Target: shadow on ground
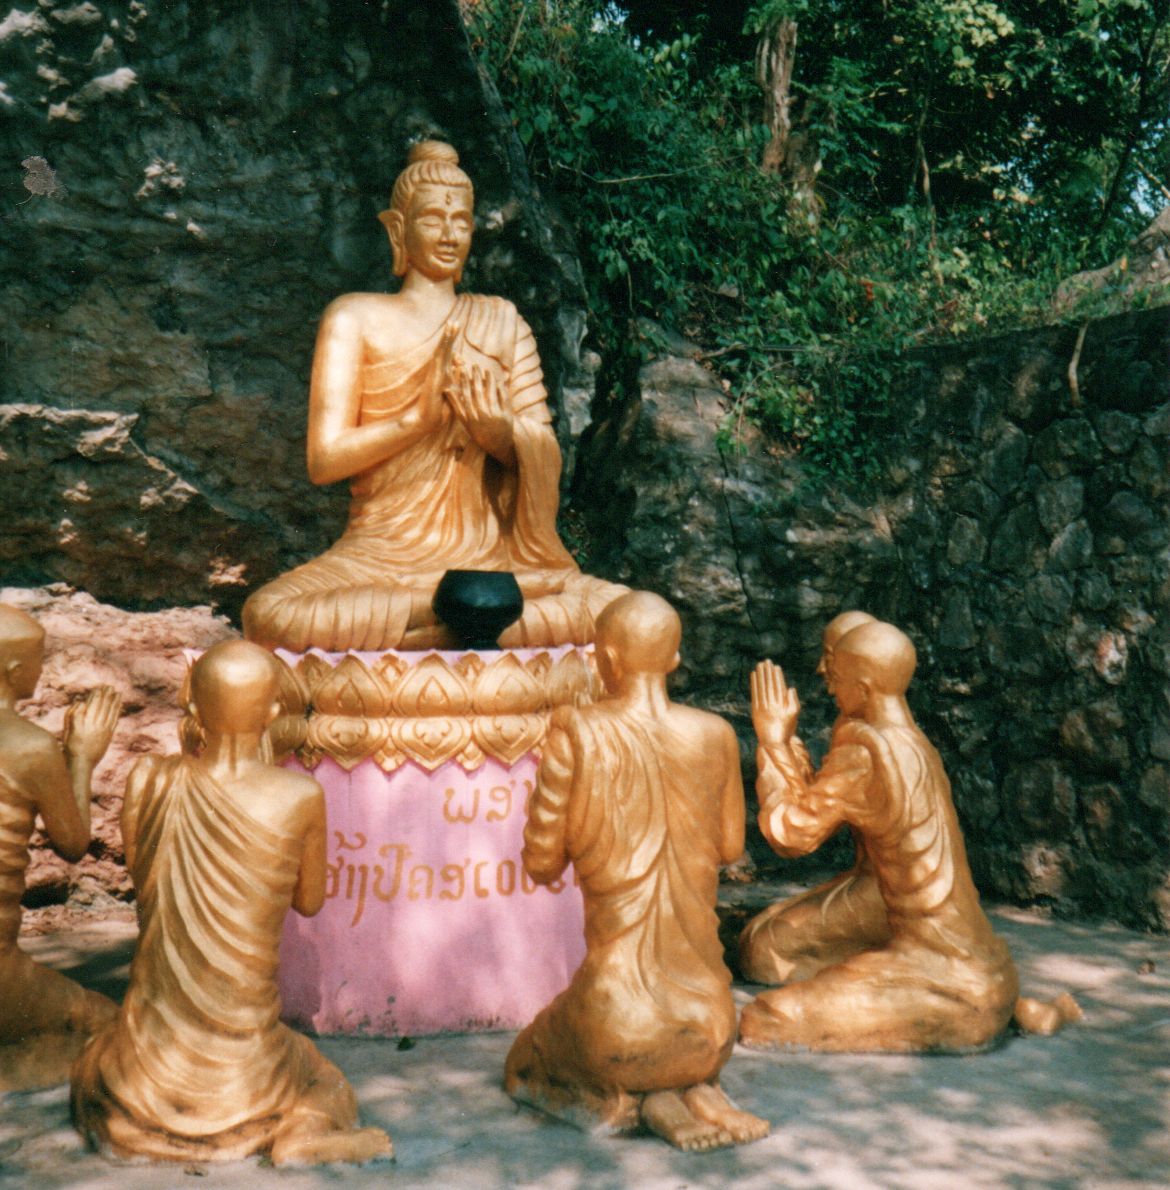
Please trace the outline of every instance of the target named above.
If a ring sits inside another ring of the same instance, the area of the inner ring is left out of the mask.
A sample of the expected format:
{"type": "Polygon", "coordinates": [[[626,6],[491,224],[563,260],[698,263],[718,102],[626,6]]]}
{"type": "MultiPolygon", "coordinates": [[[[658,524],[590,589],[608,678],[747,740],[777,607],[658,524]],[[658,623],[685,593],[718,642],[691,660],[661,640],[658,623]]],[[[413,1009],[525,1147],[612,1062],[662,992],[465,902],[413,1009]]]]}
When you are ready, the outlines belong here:
{"type": "MultiPolygon", "coordinates": [[[[0,1185],[95,1190],[140,1190],[189,1184],[181,1173],[201,1174],[199,1187],[284,1189],[334,1186],[454,1187],[637,1188],[735,1187],[739,1190],[828,1187],[1104,1187],[1165,1186],[1170,1160],[1170,941],[1110,927],[1073,926],[1007,910],[992,915],[1016,953],[1025,992],[1045,997],[1070,989],[1085,1009],[1086,1021],[1054,1038],[1015,1037],[993,1052],[975,1056],[892,1057],[754,1053],[738,1048],[725,1072],[724,1086],[743,1106],[772,1120],[773,1135],[756,1145],[704,1155],[685,1156],[650,1138],[596,1139],[514,1107],[499,1085],[510,1033],[421,1038],[405,1051],[392,1040],[325,1038],[320,1047],[352,1079],[366,1122],[389,1128],[399,1153],[395,1165],[309,1171],[272,1170],[254,1161],[186,1170],[114,1165],[86,1151],[69,1125],[66,1089],[6,1096],[0,1116],[0,1185]]],[[[133,926],[109,922],[99,927],[26,940],[34,955],[115,996],[126,981],[133,926]]],[[[737,999],[746,1003],[752,989],[737,988],[737,999]]]]}

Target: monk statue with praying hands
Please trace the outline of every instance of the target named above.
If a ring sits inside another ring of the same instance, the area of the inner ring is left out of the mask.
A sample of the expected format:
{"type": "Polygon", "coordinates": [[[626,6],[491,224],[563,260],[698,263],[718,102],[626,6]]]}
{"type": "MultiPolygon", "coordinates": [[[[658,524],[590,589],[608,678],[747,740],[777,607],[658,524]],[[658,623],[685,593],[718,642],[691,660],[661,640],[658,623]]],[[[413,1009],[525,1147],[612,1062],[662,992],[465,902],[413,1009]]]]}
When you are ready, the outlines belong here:
{"type": "MultiPolygon", "coordinates": [[[[753,918],[744,929],[739,940],[739,965],[744,978],[754,983],[777,984],[799,981],[851,955],[889,941],[890,934],[885,904],[864,842],[854,826],[855,859],[852,867],[822,884],[774,904],[753,918]]],[[[838,641],[851,629],[876,620],[865,611],[849,610],[839,614],[823,629],[822,654],[816,671],[822,678],[830,695],[834,694],[833,655],[838,641]]],[[[812,763],[799,738],[792,738],[794,759],[806,780],[812,780],[812,763]]],[[[830,750],[851,719],[840,713],[831,731],[830,750]]]]}
{"type": "Polygon", "coordinates": [[[316,484],[350,480],[351,499],[347,529],[327,552],[270,582],[251,595],[243,608],[244,635],[260,644],[292,650],[422,650],[454,643],[432,608],[436,587],[447,569],[514,572],[525,601],[523,615],[501,636],[500,647],[591,643],[596,614],[625,589],[581,573],[556,532],[561,464],[533,334],[514,306],[503,298],[456,293],[470,246],[474,221],[472,185],[450,144],[426,140],[410,149],[409,163],[394,185],[390,208],[382,214],[401,287],[395,294],[357,293],[341,296],[327,308],[320,326],[312,371],[307,452],[309,475],[316,484]]]}
{"type": "Polygon", "coordinates": [[[324,797],[313,778],[269,764],[265,732],[278,710],[278,663],[266,650],[242,640],[218,644],[195,661],[190,677],[191,707],[206,742],[201,754],[142,759],[132,772],[124,800],[122,827],[127,864],[136,888],[140,933],[126,997],[117,1018],[85,1048],[71,1072],[74,1123],[91,1144],[112,1156],[184,1162],[238,1159],[261,1153],[277,1164],[359,1163],[393,1155],[390,1139],[380,1128],[357,1128],[357,1101],[347,1080],[308,1039],[281,1024],[276,972],[283,919],[289,907],[310,916],[324,903],[326,865],[324,797]]]}
{"type": "Polygon", "coordinates": [[[756,1140],[768,1134],[768,1122],[735,1108],[717,1082],[734,1044],[736,1014],[718,935],[715,904],[720,864],[735,861],[743,850],[745,810],[736,738],[730,726],[716,715],[670,702],[665,677],[679,664],[680,620],[670,605],[654,594],[633,591],[608,606],[597,622],[597,662],[608,696],[593,705],[560,708],[554,714],[528,816],[522,861],[535,882],[550,883],[573,863],[584,893],[586,957],[569,985],[519,1034],[506,1060],[505,1088],[514,1099],[586,1129],[614,1133],[646,1128],[683,1150],[703,1150],[756,1140]]]}
{"type": "Polygon", "coordinates": [[[111,687],[99,686],[67,710],[61,743],[48,732],[18,715],[15,704],[34,695],[43,667],[45,632],[33,618],[16,607],[0,603],[0,1091],[29,1090],[66,1081],[71,1062],[91,1034],[112,1019],[118,1008],[109,998],[85,988],[56,971],[34,963],[18,946],[30,837],[39,818],[51,846],[68,861],[81,860],[90,845],[91,774],[107,749],[120,716],[121,700],[111,687]]]}
{"type": "MultiPolygon", "coordinates": [[[[857,880],[875,886],[884,904],[885,929],[876,924],[869,900],[851,920],[855,933],[839,929],[832,941],[838,957],[799,981],[763,992],[742,1011],[739,1038],[746,1046],[844,1051],[971,1051],[994,1044],[1014,1018],[1027,1031],[1052,1032],[1080,1013],[1068,994],[1049,1004],[1018,998],[1018,975],[1007,946],[994,932],[980,905],[942,760],[915,722],[905,696],[917,663],[911,640],[895,626],[867,618],[842,634],[832,647],[828,680],[841,714],[822,768],[814,773],[795,731],[800,702],[777,665],[763,661],[752,676],[752,714],[758,740],[760,827],[778,853],[792,857],[812,852],[843,825],[850,826],[864,855],[854,870],[857,880]]],[[[832,913],[832,900],[824,897],[825,913],[832,913]]]]}

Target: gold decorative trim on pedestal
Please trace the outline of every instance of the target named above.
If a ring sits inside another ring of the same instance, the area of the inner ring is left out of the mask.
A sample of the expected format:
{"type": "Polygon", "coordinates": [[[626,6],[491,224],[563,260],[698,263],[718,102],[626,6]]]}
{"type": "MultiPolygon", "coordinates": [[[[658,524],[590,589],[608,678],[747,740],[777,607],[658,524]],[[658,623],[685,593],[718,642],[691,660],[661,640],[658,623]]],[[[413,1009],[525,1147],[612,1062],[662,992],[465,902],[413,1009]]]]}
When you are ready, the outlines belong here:
{"type": "MultiPolygon", "coordinates": [[[[572,648],[555,660],[546,650],[524,659],[509,650],[486,658],[469,652],[451,663],[438,653],[418,654],[387,652],[371,664],[351,653],[335,661],[316,653],[305,654],[294,667],[282,662],[280,694],[283,712],[268,730],[277,758],[294,753],[306,769],[313,770],[326,755],[347,771],[370,758],[389,773],[411,760],[430,772],[452,759],[470,773],[490,757],[508,766],[542,746],[553,708],[592,701],[599,686],[591,650],[572,648]]],[[[187,740],[200,730],[189,715],[180,728],[187,740]]]]}

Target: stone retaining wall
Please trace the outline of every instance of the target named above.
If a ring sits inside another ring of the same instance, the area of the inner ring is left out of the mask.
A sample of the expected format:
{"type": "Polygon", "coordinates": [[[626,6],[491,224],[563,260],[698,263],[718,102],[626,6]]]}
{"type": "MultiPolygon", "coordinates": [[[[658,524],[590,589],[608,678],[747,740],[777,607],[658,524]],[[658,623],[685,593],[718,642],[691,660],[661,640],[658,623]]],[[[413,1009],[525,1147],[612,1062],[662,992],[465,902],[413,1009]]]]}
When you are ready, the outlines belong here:
{"type": "MultiPolygon", "coordinates": [[[[1170,372],[1170,311],[1163,309],[1105,320],[1088,328],[1070,381],[1079,328],[1049,329],[921,352],[909,365],[905,391],[892,395],[898,432],[882,444],[887,466],[880,490],[865,499],[811,481],[795,461],[747,430],[739,453],[721,444],[725,397],[688,345],[676,340],[643,370],[640,396],[606,413],[583,450],[578,495],[595,533],[597,566],[608,576],[659,591],[680,606],[686,625],[680,696],[724,711],[738,724],[750,773],[751,734],[746,712],[747,676],[758,657],[773,656],[791,673],[805,699],[805,734],[822,743],[833,711],[814,674],[822,626],[841,609],[858,606],[901,625],[914,639],[921,657],[910,704],[946,759],[977,880],[988,894],[1160,928],[1170,928],[1170,372]]],[[[757,836],[752,854],[765,869],[780,865],[757,836]]]]}

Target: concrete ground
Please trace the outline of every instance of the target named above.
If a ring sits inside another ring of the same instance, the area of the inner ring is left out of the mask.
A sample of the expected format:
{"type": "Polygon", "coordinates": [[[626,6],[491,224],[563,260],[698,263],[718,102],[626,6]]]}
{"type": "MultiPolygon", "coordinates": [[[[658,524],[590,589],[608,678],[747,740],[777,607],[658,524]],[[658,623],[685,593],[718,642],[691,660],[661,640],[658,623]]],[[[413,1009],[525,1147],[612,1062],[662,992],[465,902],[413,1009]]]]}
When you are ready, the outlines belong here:
{"type": "MultiPolygon", "coordinates": [[[[397,1147],[397,1161],[361,1169],[275,1170],[257,1161],[185,1168],[114,1164],[86,1151],[69,1122],[66,1088],[0,1097],[0,1186],[97,1190],[188,1187],[293,1190],[330,1186],[492,1188],[670,1188],[737,1186],[737,1190],[828,1187],[1085,1187],[1170,1186],[1170,940],[1107,926],[1070,925],[1004,909],[991,915],[1015,952],[1025,992],[1045,998],[1070,989],[1086,1012],[1086,1020],[1054,1038],[1016,1037],[990,1054],[962,1057],[899,1057],[753,1053],[738,1047],[724,1072],[724,1087],[745,1108],[772,1120],[773,1135],[754,1145],[702,1155],[681,1154],[653,1138],[597,1139],[515,1107],[499,1088],[509,1033],[422,1038],[403,1051],[393,1040],[321,1039],[321,1048],[349,1076],[361,1102],[363,1122],[387,1127],[397,1147]]],[[[82,982],[117,995],[125,985],[134,929],[130,922],[106,922],[24,940],[33,956],[70,972],[82,982]]]]}

